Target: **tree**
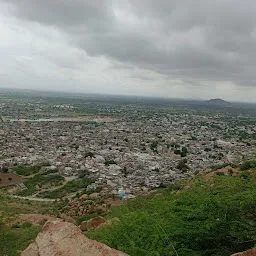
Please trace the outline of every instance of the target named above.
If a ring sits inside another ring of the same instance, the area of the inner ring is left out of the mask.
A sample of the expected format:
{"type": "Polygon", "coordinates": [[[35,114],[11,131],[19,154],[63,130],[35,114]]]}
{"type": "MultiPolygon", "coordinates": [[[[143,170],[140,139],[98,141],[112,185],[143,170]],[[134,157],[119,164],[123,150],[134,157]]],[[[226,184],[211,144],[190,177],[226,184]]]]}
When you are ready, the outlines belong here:
{"type": "Polygon", "coordinates": [[[156,149],[158,145],[158,141],[153,141],[150,146],[151,150],[155,150],[156,149]]]}
{"type": "Polygon", "coordinates": [[[186,157],[187,153],[183,151],[181,151],[180,154],[181,157],[186,157]]]}
{"type": "Polygon", "coordinates": [[[186,164],[187,162],[187,160],[185,159],[181,160],[180,160],[177,166],[178,169],[183,171],[184,172],[188,171],[189,169],[188,165],[186,164]]]}
{"type": "Polygon", "coordinates": [[[186,147],[182,147],[182,152],[187,153],[188,153],[188,149],[186,147]]]}
{"type": "Polygon", "coordinates": [[[85,154],[85,158],[89,156],[89,157],[93,158],[91,157],[94,157],[94,153],[90,152],[86,152],[85,154]]]}
{"type": "Polygon", "coordinates": [[[8,171],[8,167],[2,167],[1,170],[2,172],[7,173],[8,171]]]}
{"type": "Polygon", "coordinates": [[[178,155],[182,153],[181,152],[180,150],[175,150],[174,153],[178,155]]]}

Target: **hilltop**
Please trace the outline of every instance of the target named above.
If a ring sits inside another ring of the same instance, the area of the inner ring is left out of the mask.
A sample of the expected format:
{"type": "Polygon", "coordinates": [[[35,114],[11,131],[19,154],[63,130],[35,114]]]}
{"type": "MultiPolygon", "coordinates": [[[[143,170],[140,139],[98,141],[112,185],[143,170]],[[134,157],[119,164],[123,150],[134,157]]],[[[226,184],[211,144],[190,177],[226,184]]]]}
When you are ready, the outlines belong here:
{"type": "Polygon", "coordinates": [[[229,103],[231,102],[228,102],[224,100],[219,98],[214,98],[216,99],[211,99],[205,102],[212,105],[226,106],[231,104],[229,103]]]}

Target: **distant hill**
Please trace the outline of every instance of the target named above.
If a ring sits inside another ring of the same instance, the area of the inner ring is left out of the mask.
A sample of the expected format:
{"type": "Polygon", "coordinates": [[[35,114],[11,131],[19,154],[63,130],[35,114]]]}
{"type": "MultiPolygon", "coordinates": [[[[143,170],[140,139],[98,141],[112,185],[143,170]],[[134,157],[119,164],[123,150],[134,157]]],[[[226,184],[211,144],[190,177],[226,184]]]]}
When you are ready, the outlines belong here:
{"type": "Polygon", "coordinates": [[[230,103],[222,99],[218,98],[214,99],[211,99],[205,102],[208,104],[215,105],[223,106],[227,106],[231,104],[230,103]]]}

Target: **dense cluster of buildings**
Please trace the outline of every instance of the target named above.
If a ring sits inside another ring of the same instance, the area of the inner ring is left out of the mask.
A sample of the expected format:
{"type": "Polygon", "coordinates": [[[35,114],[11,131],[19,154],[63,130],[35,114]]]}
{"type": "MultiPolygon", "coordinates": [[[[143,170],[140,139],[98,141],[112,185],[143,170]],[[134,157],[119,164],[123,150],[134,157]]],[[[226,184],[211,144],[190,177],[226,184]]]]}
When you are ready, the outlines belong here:
{"type": "Polygon", "coordinates": [[[112,193],[116,193],[121,188],[128,193],[135,193],[142,190],[167,184],[179,179],[193,175],[214,165],[221,165],[227,163],[238,163],[253,154],[254,140],[240,138],[241,133],[250,135],[256,133],[255,125],[236,125],[222,117],[191,114],[167,114],[159,115],[155,114],[149,118],[130,120],[126,117],[97,124],[85,122],[46,120],[36,121],[14,120],[2,115],[0,122],[0,168],[16,165],[46,163],[65,177],[78,177],[81,173],[96,180],[90,187],[103,187],[112,193]]]}

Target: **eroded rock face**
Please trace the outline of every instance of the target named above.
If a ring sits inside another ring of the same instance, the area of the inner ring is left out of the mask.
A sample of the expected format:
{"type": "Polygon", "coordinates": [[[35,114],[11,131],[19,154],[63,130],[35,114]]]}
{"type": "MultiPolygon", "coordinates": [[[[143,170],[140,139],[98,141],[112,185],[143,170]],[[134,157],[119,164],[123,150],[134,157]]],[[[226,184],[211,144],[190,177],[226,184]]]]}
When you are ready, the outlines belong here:
{"type": "Polygon", "coordinates": [[[256,248],[254,248],[247,251],[243,252],[241,252],[237,253],[230,256],[256,256],[256,248]]]}
{"type": "Polygon", "coordinates": [[[39,233],[35,241],[31,244],[22,252],[21,256],[47,256],[51,255],[66,256],[128,256],[124,253],[111,248],[106,245],[90,239],[83,235],[82,231],[72,223],[64,222],[59,219],[55,220],[49,221],[44,225],[42,232],[39,233]]]}

